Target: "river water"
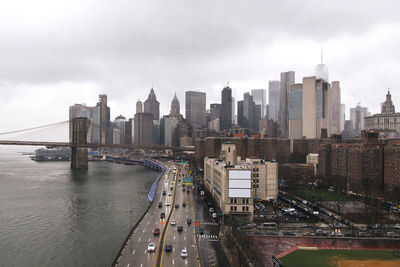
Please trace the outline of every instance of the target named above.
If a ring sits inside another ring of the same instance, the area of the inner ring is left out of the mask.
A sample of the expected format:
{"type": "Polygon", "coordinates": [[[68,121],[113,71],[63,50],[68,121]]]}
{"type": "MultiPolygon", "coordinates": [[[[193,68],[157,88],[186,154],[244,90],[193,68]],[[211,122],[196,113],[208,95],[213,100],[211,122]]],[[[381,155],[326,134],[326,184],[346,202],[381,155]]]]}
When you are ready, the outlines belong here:
{"type": "Polygon", "coordinates": [[[138,166],[131,166],[106,162],[90,162],[88,171],[71,170],[68,162],[34,162],[26,156],[10,151],[0,150],[0,266],[110,266],[113,260],[129,231],[131,225],[135,223],[146,209],[147,195],[156,176],[157,172],[138,166]]]}

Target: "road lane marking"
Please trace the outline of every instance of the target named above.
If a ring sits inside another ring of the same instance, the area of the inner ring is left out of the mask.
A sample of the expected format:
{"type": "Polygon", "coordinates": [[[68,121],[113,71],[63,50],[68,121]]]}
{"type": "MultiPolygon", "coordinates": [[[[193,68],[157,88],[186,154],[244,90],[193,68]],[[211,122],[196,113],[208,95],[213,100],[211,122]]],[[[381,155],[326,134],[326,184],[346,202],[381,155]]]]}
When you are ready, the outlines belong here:
{"type": "Polygon", "coordinates": [[[175,235],[173,239],[175,240],[175,235]]]}
{"type": "Polygon", "coordinates": [[[185,264],[187,265],[187,260],[185,260],[185,264]]]}
{"type": "Polygon", "coordinates": [[[185,236],[182,238],[186,240],[186,236],[185,236]]]}
{"type": "Polygon", "coordinates": [[[141,238],[139,236],[138,242],[140,242],[141,238]]]}
{"type": "Polygon", "coordinates": [[[143,229],[143,234],[145,231],[145,229],[143,229]]]}
{"type": "Polygon", "coordinates": [[[149,237],[149,243],[151,239],[149,237]]]}
{"type": "Polygon", "coordinates": [[[135,250],[133,250],[132,254],[135,254],[135,250]]]}
{"type": "Polygon", "coordinates": [[[172,261],[172,264],[174,264],[174,258],[172,261]]]}

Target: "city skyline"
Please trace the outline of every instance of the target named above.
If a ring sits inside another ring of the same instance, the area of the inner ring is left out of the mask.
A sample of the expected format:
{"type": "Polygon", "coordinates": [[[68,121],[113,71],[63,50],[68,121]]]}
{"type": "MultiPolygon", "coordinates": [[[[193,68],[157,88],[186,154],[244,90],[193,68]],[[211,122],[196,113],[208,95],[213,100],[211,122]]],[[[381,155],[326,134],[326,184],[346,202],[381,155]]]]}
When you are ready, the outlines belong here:
{"type": "MultiPolygon", "coordinates": [[[[324,4],[317,1],[305,1],[301,3],[284,3],[276,4],[256,2],[251,6],[238,3],[232,6],[223,1],[215,5],[203,4],[192,6],[182,2],[179,10],[171,10],[167,2],[154,6],[147,3],[124,4],[112,10],[120,16],[110,16],[107,3],[98,6],[95,12],[90,13],[93,3],[80,4],[72,2],[57,5],[41,1],[34,5],[26,3],[30,11],[26,12],[19,9],[19,5],[10,3],[2,4],[0,20],[2,25],[11,25],[13,30],[0,29],[4,37],[0,54],[3,59],[0,82],[1,113],[15,115],[12,120],[2,119],[0,128],[1,132],[60,121],[67,118],[68,112],[64,107],[78,103],[94,104],[98,94],[108,94],[112,119],[121,114],[127,117],[133,117],[137,99],[145,101],[151,86],[161,101],[160,114],[168,114],[170,102],[175,91],[179,100],[183,103],[185,91],[193,90],[207,93],[207,105],[219,102],[220,92],[229,80],[234,99],[241,100],[243,93],[259,88],[268,88],[269,80],[279,80],[280,72],[295,71],[297,84],[302,78],[314,75],[316,65],[320,63],[320,51],[322,46],[324,53],[324,62],[328,67],[331,81],[340,80],[342,91],[342,101],[346,106],[346,118],[349,118],[349,107],[355,107],[358,101],[374,114],[380,111],[380,100],[389,87],[392,91],[394,105],[399,105],[400,90],[396,88],[397,76],[395,70],[400,61],[400,54],[395,50],[400,34],[394,6],[398,3],[390,1],[383,3],[359,1],[348,7],[334,2],[324,4]],[[197,16],[197,20],[190,20],[191,15],[197,16]],[[289,22],[282,17],[293,18],[289,22]],[[133,15],[125,10],[139,13],[133,15]],[[320,21],[321,16],[327,19],[320,21]]],[[[184,105],[180,113],[185,114],[184,105]]]]}

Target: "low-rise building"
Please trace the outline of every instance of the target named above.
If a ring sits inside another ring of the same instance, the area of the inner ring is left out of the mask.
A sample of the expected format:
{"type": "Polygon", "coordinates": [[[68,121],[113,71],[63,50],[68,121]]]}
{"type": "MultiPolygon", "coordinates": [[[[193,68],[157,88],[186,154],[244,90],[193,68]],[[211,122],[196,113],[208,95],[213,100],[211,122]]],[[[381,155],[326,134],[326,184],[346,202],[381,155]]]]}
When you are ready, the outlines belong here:
{"type": "Polygon", "coordinates": [[[236,145],[230,142],[222,143],[221,158],[205,158],[204,163],[204,181],[205,186],[223,213],[236,216],[243,221],[252,221],[254,212],[253,203],[254,199],[266,200],[276,198],[278,194],[278,162],[268,162],[262,159],[252,159],[248,158],[244,160],[237,156],[236,145]]]}

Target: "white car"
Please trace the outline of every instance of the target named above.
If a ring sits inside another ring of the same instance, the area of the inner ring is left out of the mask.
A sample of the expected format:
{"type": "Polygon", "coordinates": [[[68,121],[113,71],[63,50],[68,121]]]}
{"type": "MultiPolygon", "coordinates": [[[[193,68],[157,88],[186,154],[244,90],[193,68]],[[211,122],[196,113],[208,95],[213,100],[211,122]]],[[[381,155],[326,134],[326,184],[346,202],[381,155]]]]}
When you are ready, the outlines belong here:
{"type": "Polygon", "coordinates": [[[181,251],[181,256],[182,258],[186,258],[188,255],[188,253],[186,248],[183,248],[181,251]]]}
{"type": "Polygon", "coordinates": [[[171,220],[171,224],[172,226],[176,225],[176,221],[175,220],[171,220]]]}
{"type": "Polygon", "coordinates": [[[148,248],[147,247],[148,252],[154,252],[155,250],[155,243],[149,243],[148,248]]]}
{"type": "Polygon", "coordinates": [[[170,206],[170,201],[168,199],[165,203],[166,206],[170,206]]]}
{"type": "Polygon", "coordinates": [[[168,192],[168,196],[171,196],[173,194],[170,192],[168,192]]]}

